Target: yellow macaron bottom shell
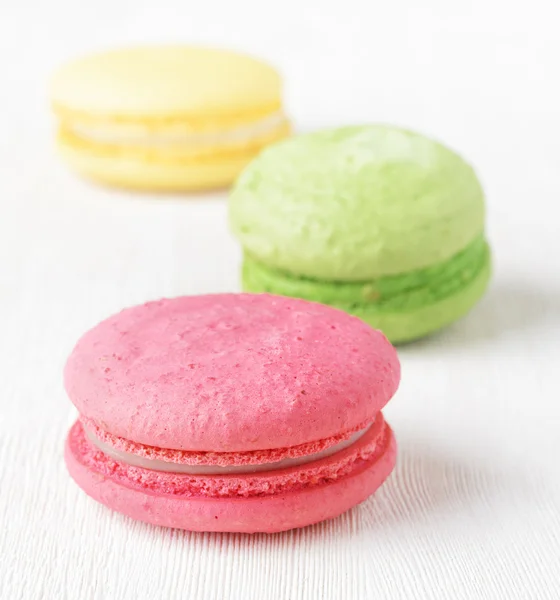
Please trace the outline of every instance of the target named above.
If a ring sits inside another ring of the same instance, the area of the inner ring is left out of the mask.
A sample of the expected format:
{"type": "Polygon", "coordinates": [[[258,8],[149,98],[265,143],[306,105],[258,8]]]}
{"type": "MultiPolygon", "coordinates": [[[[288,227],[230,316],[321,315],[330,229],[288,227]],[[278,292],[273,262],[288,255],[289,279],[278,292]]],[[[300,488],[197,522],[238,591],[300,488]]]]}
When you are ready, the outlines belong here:
{"type": "Polygon", "coordinates": [[[124,121],[118,119],[88,120],[83,118],[61,119],[57,143],[60,153],[71,168],[84,177],[106,185],[145,191],[193,191],[222,188],[231,184],[242,170],[264,147],[288,136],[291,131],[290,123],[280,111],[272,113],[254,115],[250,120],[246,114],[244,120],[233,117],[215,119],[211,128],[208,120],[200,122],[181,119],[157,120],[152,119],[124,121]],[[85,126],[92,131],[102,132],[100,138],[115,139],[117,143],[93,137],[89,138],[75,133],[85,126]]]}

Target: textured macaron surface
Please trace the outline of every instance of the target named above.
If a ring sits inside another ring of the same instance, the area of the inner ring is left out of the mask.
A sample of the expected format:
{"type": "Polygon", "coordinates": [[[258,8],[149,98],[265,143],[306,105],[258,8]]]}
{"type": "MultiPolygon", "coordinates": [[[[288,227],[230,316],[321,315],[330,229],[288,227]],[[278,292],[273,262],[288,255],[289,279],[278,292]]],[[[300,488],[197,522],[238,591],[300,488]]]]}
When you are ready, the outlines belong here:
{"type": "Polygon", "coordinates": [[[249,256],[269,267],[305,277],[336,281],[367,281],[423,269],[445,262],[465,248],[484,232],[484,199],[482,189],[472,168],[458,155],[446,147],[419,134],[384,125],[371,125],[340,128],[298,136],[268,148],[248,166],[238,179],[230,198],[230,219],[232,228],[249,256]]]}
{"type": "Polygon", "coordinates": [[[380,455],[385,449],[391,430],[380,413],[365,435],[353,445],[329,457],[302,465],[250,474],[194,475],[159,471],[130,465],[112,458],[87,441],[82,426],[78,421],[72,428],[70,434],[70,440],[75,452],[87,466],[104,476],[117,480],[124,485],[148,489],[152,492],[188,496],[231,497],[265,495],[293,491],[304,487],[321,485],[348,475],[361,466],[362,462],[380,455]]]}
{"type": "Polygon", "coordinates": [[[97,116],[119,116],[131,118],[141,116],[168,116],[189,114],[206,115],[232,114],[263,109],[268,110],[278,108],[280,100],[280,77],[272,67],[254,58],[233,52],[210,48],[183,46],[144,46],[109,51],[84,57],[67,64],[56,73],[51,84],[51,97],[54,108],[97,116]]]}
{"type": "Polygon", "coordinates": [[[383,335],[359,320],[333,308],[300,300],[266,295],[225,294],[174,298],[129,308],[105,320],[82,337],[68,360],[65,370],[65,385],[69,396],[83,417],[108,433],[142,444],[181,450],[231,452],[284,448],[331,437],[370,422],[395,392],[400,378],[400,368],[395,351],[383,335]]]}

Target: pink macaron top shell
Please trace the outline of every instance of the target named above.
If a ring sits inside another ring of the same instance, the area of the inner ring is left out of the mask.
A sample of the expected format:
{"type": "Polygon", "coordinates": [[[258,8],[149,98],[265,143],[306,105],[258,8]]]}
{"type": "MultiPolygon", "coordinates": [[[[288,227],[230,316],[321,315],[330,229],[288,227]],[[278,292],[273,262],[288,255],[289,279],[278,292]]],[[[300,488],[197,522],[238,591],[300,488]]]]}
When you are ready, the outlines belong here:
{"type": "Polygon", "coordinates": [[[400,366],[394,349],[383,335],[358,319],[336,309],[305,301],[262,294],[226,294],[165,299],[126,309],[97,325],[79,340],[65,367],[65,385],[68,394],[83,418],[112,435],[155,447],[194,451],[235,452],[290,447],[336,436],[371,421],[395,392],[400,378],[400,366]]]}

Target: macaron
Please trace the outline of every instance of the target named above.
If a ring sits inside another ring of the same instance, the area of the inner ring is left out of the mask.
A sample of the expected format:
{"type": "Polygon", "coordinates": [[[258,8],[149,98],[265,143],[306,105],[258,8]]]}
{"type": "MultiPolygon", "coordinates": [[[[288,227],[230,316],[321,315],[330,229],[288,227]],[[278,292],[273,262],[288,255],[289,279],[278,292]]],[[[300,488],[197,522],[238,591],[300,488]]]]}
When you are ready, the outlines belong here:
{"type": "Polygon", "coordinates": [[[244,249],[242,276],[243,290],[250,292],[270,292],[329,304],[355,315],[384,332],[393,343],[416,339],[446,326],[467,313],[483,294],[490,277],[490,252],[484,235],[485,203],[482,188],[472,168],[452,150],[435,141],[413,132],[385,125],[347,127],[303,135],[277,144],[266,150],[244,170],[233,189],[229,206],[231,227],[244,249]]]}
{"type": "Polygon", "coordinates": [[[381,333],[343,312],[320,304],[268,295],[228,294],[166,299],[123,310],[94,327],[79,340],[66,364],[64,377],[67,394],[80,413],[66,440],[65,459],[71,476],[88,495],[114,510],[147,523],[196,531],[245,532],[274,532],[300,527],[334,517],[367,499],[387,477],[395,465],[396,449],[394,436],[380,411],[397,389],[401,371],[395,350],[381,333]]]}
{"type": "Polygon", "coordinates": [[[70,166],[83,176],[108,185],[145,190],[178,191],[217,188],[229,185],[248,162],[266,145],[287,136],[291,128],[282,108],[280,76],[273,67],[257,59],[231,51],[201,47],[179,46],[148,46],[115,50],[87,56],[65,65],[54,75],[51,85],[51,103],[58,122],[58,148],[70,166]]]}

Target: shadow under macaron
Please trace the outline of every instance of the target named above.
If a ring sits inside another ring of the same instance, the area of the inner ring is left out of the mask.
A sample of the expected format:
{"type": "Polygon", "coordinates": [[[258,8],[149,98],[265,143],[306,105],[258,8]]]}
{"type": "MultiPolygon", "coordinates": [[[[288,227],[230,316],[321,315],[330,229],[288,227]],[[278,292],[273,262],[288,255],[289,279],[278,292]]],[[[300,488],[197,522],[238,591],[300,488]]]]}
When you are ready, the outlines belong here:
{"type": "Polygon", "coordinates": [[[550,289],[543,287],[536,288],[531,282],[506,280],[493,282],[479,303],[464,317],[446,328],[424,338],[399,345],[399,351],[404,355],[418,351],[426,352],[432,349],[440,351],[442,347],[449,349],[460,349],[471,345],[486,344],[494,340],[500,340],[508,336],[516,336],[531,330],[537,330],[547,324],[560,324],[560,290],[550,289]]]}

